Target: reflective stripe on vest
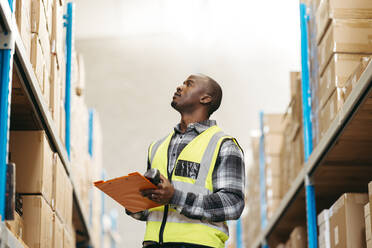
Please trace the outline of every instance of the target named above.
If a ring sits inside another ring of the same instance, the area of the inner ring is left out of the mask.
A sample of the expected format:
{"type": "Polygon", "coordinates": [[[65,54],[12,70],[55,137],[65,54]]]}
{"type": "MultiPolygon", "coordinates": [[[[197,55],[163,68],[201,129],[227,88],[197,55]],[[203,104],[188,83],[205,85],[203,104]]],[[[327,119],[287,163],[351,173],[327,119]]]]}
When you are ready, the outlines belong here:
{"type": "MultiPolygon", "coordinates": [[[[172,183],[174,187],[184,192],[193,192],[201,197],[213,193],[212,175],[218,154],[222,141],[228,138],[233,138],[225,135],[218,126],[212,126],[192,140],[183,150],[177,159],[172,175],[172,183]],[[176,175],[176,169],[179,160],[200,164],[196,179],[185,176],[176,175]]],[[[190,243],[215,247],[224,247],[224,243],[228,238],[228,228],[226,222],[210,222],[192,219],[182,215],[170,206],[163,235],[163,242],[175,242],[190,243]]],[[[174,133],[171,134],[157,142],[153,143],[149,149],[149,160],[151,167],[159,169],[162,174],[167,178],[168,162],[168,149],[170,141],[174,133]]],[[[164,206],[150,209],[144,241],[154,241],[159,242],[159,234],[164,214],[164,206]]]]}

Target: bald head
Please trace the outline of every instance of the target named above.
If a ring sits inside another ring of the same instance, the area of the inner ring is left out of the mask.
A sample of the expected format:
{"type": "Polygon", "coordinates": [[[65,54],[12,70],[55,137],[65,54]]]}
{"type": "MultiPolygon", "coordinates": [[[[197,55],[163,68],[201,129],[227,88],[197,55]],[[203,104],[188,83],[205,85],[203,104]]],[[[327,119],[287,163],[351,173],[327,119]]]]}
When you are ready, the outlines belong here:
{"type": "Polygon", "coordinates": [[[221,103],[222,97],[222,92],[221,88],[217,82],[211,78],[205,75],[201,74],[195,74],[189,76],[183,83],[183,84],[177,87],[177,91],[174,93],[173,98],[171,105],[172,107],[182,114],[195,114],[202,113],[208,117],[218,109],[221,103]]]}
{"type": "Polygon", "coordinates": [[[212,100],[210,103],[209,112],[208,110],[209,115],[212,115],[220,106],[222,99],[222,90],[220,86],[215,80],[208,76],[201,74],[197,74],[197,76],[201,77],[204,79],[206,88],[206,93],[211,96],[212,100]]]}

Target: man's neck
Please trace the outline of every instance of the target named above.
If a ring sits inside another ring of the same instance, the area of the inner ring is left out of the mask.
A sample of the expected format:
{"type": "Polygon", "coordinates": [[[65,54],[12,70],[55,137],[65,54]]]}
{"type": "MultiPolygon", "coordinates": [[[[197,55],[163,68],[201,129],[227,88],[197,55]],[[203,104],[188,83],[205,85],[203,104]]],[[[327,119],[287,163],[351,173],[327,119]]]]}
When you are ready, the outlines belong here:
{"type": "Polygon", "coordinates": [[[208,120],[209,118],[207,116],[203,115],[195,115],[181,114],[180,129],[182,133],[186,132],[186,130],[189,124],[194,123],[196,123],[208,120]]]}

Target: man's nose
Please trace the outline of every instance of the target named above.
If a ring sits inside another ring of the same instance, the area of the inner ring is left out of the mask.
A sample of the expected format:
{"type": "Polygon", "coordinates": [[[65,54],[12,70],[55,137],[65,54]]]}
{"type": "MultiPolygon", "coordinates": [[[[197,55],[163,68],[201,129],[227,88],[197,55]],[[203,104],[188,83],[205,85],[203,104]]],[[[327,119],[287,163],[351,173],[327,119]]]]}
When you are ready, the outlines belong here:
{"type": "Polygon", "coordinates": [[[182,90],[182,85],[181,85],[176,88],[177,92],[181,92],[182,90]]]}

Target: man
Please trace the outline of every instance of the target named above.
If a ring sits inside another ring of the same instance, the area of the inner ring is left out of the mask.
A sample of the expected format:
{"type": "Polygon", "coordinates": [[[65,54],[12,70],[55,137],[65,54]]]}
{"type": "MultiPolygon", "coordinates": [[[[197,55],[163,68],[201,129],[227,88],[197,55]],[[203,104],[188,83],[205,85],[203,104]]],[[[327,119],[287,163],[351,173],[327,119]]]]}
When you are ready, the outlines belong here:
{"type": "Polygon", "coordinates": [[[151,145],[149,149],[148,162],[148,168],[158,168],[161,173],[161,182],[156,189],[145,190],[140,193],[144,196],[164,206],[137,213],[127,213],[139,220],[147,221],[146,233],[142,247],[150,248],[165,247],[179,248],[206,247],[225,247],[225,242],[228,238],[228,228],[225,221],[239,219],[244,207],[244,161],[242,151],[235,139],[223,133],[214,120],[209,120],[210,115],[219,108],[222,97],[221,87],[210,77],[200,74],[189,76],[183,84],[179,86],[174,94],[171,106],[181,114],[181,120],[172,133],[151,145]]]}

